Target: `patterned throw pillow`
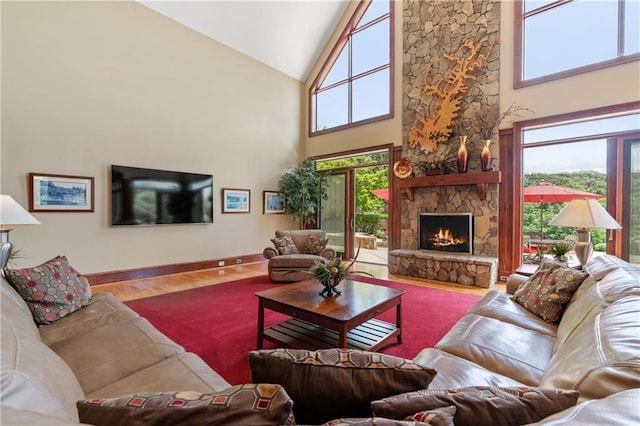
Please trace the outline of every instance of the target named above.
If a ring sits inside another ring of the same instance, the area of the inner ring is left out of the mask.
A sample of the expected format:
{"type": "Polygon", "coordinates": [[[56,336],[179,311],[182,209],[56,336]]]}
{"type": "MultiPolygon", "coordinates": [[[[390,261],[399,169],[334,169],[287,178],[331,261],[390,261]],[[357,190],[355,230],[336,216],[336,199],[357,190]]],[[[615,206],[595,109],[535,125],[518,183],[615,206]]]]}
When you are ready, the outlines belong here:
{"type": "Polygon", "coordinates": [[[394,396],[371,402],[371,408],[376,416],[398,419],[403,419],[416,412],[454,405],[456,409],[454,420],[456,426],[473,425],[512,426],[526,424],[538,421],[550,415],[576,405],[580,393],[576,391],[527,387],[493,387],[479,386],[456,389],[426,389],[394,396]]]}
{"type": "Polygon", "coordinates": [[[544,261],[531,278],[521,284],[512,297],[512,299],[547,322],[553,324],[559,322],[565,305],[569,302],[573,294],[587,277],[589,273],[559,264],[544,261]]]}
{"type": "Polygon", "coordinates": [[[350,349],[329,349],[314,351],[290,349],[255,350],[249,353],[252,382],[278,383],[283,386],[294,401],[294,411],[297,421],[302,424],[319,424],[334,419],[352,417],[371,417],[370,401],[404,392],[426,388],[436,374],[435,370],[422,367],[410,360],[383,354],[350,349]]]}
{"type": "Polygon", "coordinates": [[[235,425],[266,424],[291,425],[296,423],[291,411],[293,402],[281,386],[270,384],[244,384],[230,387],[220,392],[208,394],[187,391],[175,392],[142,393],[107,399],[101,398],[93,398],[77,402],[80,422],[101,426],[122,425],[126,424],[135,425],[212,425],[216,424],[235,425]]]}
{"type": "Polygon", "coordinates": [[[275,238],[271,240],[274,244],[280,255],[293,254],[298,254],[299,251],[291,237],[288,235],[283,236],[275,238]]]}
{"type": "Polygon", "coordinates": [[[304,253],[307,254],[321,255],[325,248],[328,242],[328,238],[323,239],[318,237],[314,235],[310,235],[305,243],[304,253]]]}
{"type": "Polygon", "coordinates": [[[428,410],[419,412],[402,420],[397,420],[379,417],[367,418],[345,418],[337,419],[327,422],[322,426],[423,426],[427,425],[434,426],[454,426],[453,420],[456,409],[455,405],[450,407],[440,408],[432,410],[428,410]]]}
{"type": "Polygon", "coordinates": [[[90,288],[87,280],[80,280],[79,274],[68,262],[66,256],[58,256],[40,265],[31,268],[17,269],[6,269],[5,274],[8,280],[27,303],[33,315],[36,324],[41,325],[49,324],[93,302],[90,288]]]}

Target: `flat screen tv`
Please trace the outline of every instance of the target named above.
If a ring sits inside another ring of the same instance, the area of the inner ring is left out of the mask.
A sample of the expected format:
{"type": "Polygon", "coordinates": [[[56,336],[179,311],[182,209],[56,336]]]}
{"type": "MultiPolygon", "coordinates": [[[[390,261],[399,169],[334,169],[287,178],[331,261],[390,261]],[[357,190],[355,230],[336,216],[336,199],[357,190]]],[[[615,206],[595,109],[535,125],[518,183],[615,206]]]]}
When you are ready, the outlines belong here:
{"type": "Polygon", "coordinates": [[[111,225],[118,226],[176,224],[213,223],[213,176],[211,175],[111,165],[111,225]]]}

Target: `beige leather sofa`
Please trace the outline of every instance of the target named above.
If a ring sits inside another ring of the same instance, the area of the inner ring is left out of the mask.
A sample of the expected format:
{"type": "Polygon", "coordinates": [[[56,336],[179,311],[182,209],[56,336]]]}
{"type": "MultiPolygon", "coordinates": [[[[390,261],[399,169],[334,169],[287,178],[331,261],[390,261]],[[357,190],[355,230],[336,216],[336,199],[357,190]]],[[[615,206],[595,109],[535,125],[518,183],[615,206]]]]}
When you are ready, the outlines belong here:
{"type": "Polygon", "coordinates": [[[275,233],[275,238],[280,238],[286,236],[291,237],[297,249],[298,253],[290,254],[280,254],[275,246],[266,247],[263,251],[263,255],[268,261],[268,274],[271,280],[275,282],[295,282],[310,279],[310,275],[306,273],[316,262],[325,262],[336,257],[336,251],[331,248],[326,248],[318,254],[309,254],[306,245],[310,235],[320,239],[327,239],[325,230],[313,229],[308,230],[277,230],[275,233]]]}
{"type": "Polygon", "coordinates": [[[162,334],[145,319],[109,294],[96,294],[94,303],[49,325],[37,328],[27,304],[3,277],[0,284],[1,314],[1,402],[0,425],[24,424],[41,425],[75,424],[79,422],[76,401],[96,396],[114,397],[138,392],[188,390],[207,393],[221,390],[232,386],[213,370],[197,355],[190,353],[162,334]]]}
{"type": "Polygon", "coordinates": [[[605,424],[640,424],[640,325],[640,270],[613,256],[604,255],[592,259],[586,265],[589,275],[574,294],[557,326],[547,323],[512,300],[509,295],[527,278],[515,275],[509,278],[507,293],[497,290],[490,291],[432,348],[423,349],[414,359],[418,364],[435,369],[438,373],[428,388],[455,388],[480,385],[493,386],[531,386],[579,390],[580,397],[578,406],[558,416],[558,424],[602,424],[594,420],[602,417],[602,407],[613,407],[606,410],[611,416],[605,424]],[[590,412],[593,416],[594,423],[589,420],[590,412]]]}

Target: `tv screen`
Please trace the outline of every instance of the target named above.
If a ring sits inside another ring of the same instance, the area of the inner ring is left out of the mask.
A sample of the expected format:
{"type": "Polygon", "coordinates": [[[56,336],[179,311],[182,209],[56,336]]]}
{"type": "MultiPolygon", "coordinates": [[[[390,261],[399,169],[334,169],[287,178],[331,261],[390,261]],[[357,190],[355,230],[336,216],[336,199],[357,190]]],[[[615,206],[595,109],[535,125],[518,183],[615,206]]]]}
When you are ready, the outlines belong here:
{"type": "Polygon", "coordinates": [[[153,225],[166,224],[213,223],[213,175],[190,173],[111,165],[111,225],[153,225]]]}

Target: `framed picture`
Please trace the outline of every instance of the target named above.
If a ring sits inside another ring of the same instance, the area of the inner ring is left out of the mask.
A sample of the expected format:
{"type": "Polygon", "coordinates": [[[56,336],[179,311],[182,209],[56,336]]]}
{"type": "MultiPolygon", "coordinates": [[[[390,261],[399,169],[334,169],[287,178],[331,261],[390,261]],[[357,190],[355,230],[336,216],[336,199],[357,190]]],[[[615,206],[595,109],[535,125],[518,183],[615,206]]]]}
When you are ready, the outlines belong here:
{"type": "Polygon", "coordinates": [[[274,191],[263,191],[263,214],[284,214],[284,197],[282,193],[274,191]]]}
{"type": "Polygon", "coordinates": [[[89,177],[75,176],[38,173],[29,173],[29,212],[94,212],[94,177],[89,177]]]}
{"type": "Polygon", "coordinates": [[[240,189],[234,189],[222,188],[222,213],[250,213],[250,190],[240,189]]]}

